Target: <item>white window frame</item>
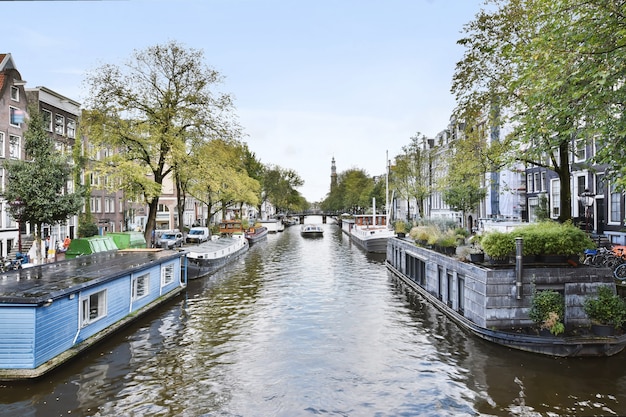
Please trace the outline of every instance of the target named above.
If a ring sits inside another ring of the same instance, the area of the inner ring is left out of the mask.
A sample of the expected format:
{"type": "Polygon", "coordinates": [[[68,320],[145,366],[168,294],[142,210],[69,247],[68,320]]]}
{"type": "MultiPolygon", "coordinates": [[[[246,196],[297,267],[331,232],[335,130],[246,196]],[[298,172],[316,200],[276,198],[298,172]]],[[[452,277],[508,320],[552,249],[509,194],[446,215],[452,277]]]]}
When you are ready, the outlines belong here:
{"type": "Polygon", "coordinates": [[[608,212],[609,216],[608,223],[612,225],[617,225],[621,224],[621,207],[622,193],[618,191],[615,191],[616,185],[615,183],[609,183],[609,203],[608,212]]]}
{"type": "Polygon", "coordinates": [[[19,92],[19,88],[16,86],[11,86],[10,93],[11,100],[14,101],[19,102],[20,96],[19,92]]]}
{"type": "Polygon", "coordinates": [[[54,131],[55,133],[60,135],[64,135],[65,131],[65,118],[63,115],[59,114],[55,114],[54,123],[54,131]]]}
{"type": "Polygon", "coordinates": [[[0,132],[0,157],[4,158],[5,156],[5,134],[4,132],[0,132]]]}
{"type": "Polygon", "coordinates": [[[581,162],[586,161],[587,157],[587,148],[586,150],[587,141],[584,139],[577,139],[575,140],[574,141],[574,161],[577,162],[581,162]]]}
{"type": "Polygon", "coordinates": [[[76,134],[76,123],[75,119],[67,118],[66,125],[67,137],[70,138],[74,139],[76,134]]]}
{"type": "Polygon", "coordinates": [[[142,299],[150,294],[150,272],[145,272],[140,275],[133,276],[131,282],[131,300],[136,301],[142,299]]]}
{"type": "Polygon", "coordinates": [[[174,280],[175,275],[174,270],[174,263],[167,263],[169,264],[162,265],[161,268],[161,287],[163,287],[173,282],[174,280]]]}
{"type": "Polygon", "coordinates": [[[52,112],[48,110],[44,109],[42,109],[42,116],[44,123],[44,129],[49,132],[53,132],[53,121],[52,112]],[[46,127],[46,123],[47,121],[47,125],[46,127]]]}
{"type": "Polygon", "coordinates": [[[560,181],[557,179],[552,179],[550,182],[550,212],[551,218],[557,218],[560,214],[560,181]]]}
{"type": "Polygon", "coordinates": [[[20,159],[21,157],[21,137],[16,135],[9,135],[9,157],[12,159],[20,159]]]}
{"type": "Polygon", "coordinates": [[[80,304],[80,317],[81,327],[87,326],[101,319],[107,315],[107,288],[81,297],[80,304]]]}

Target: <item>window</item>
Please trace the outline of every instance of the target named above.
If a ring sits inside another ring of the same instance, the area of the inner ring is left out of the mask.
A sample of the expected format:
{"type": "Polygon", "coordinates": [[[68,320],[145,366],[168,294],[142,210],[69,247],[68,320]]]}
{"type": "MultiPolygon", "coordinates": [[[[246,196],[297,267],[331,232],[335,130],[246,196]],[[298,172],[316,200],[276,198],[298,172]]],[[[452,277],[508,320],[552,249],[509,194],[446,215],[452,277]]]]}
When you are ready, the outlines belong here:
{"type": "Polygon", "coordinates": [[[551,180],[551,194],[550,198],[551,212],[553,218],[559,217],[560,213],[560,184],[559,180],[555,179],[556,180],[551,180]]]}
{"type": "Polygon", "coordinates": [[[19,127],[22,122],[23,124],[25,116],[25,112],[24,111],[14,107],[10,107],[10,123],[12,126],[19,127]]]}
{"type": "Polygon", "coordinates": [[[115,199],[110,197],[106,197],[108,198],[105,198],[105,213],[114,213],[115,211],[115,199]]]}
{"type": "Polygon", "coordinates": [[[575,161],[579,162],[581,161],[585,161],[586,159],[586,141],[583,139],[578,139],[576,140],[575,141],[575,149],[574,151],[575,161]]]}
{"type": "Polygon", "coordinates": [[[621,221],[621,212],[620,207],[621,197],[621,193],[616,190],[616,185],[611,183],[610,190],[610,214],[609,222],[619,224],[621,221]]]}
{"type": "Polygon", "coordinates": [[[20,143],[21,141],[19,136],[11,135],[9,135],[9,154],[10,158],[15,159],[19,159],[21,155],[21,145],[20,143]]]}
{"type": "Polygon", "coordinates": [[[546,179],[546,173],[547,172],[543,171],[541,173],[541,191],[545,192],[547,188],[546,179]]]}
{"type": "Polygon", "coordinates": [[[68,118],[67,121],[67,136],[70,138],[75,138],[76,128],[76,121],[68,118]]]}
{"type": "Polygon", "coordinates": [[[56,134],[63,135],[65,130],[65,120],[64,116],[57,114],[55,116],[55,125],[54,130],[56,134]]]}
{"type": "Polygon", "coordinates": [[[52,132],[52,114],[49,110],[42,109],[42,116],[44,123],[44,127],[46,131],[52,132]]]}
{"type": "Polygon", "coordinates": [[[527,180],[527,192],[530,193],[536,192],[535,191],[533,184],[533,177],[532,175],[528,175],[527,180]]]}
{"type": "Polygon", "coordinates": [[[107,312],[106,300],[107,290],[103,290],[87,296],[81,300],[81,325],[84,327],[106,316],[107,312]]]}
{"type": "Polygon", "coordinates": [[[170,283],[174,280],[174,264],[172,263],[162,266],[161,271],[161,287],[165,286],[170,283]]]}
{"type": "Polygon", "coordinates": [[[92,197],[90,200],[90,207],[92,212],[95,213],[100,213],[101,211],[101,198],[99,197],[92,197]]]}
{"type": "Polygon", "coordinates": [[[534,172],[533,177],[534,178],[533,183],[533,188],[535,191],[539,191],[540,189],[540,181],[539,172],[534,172]]]}
{"type": "Polygon", "coordinates": [[[5,157],[5,136],[4,132],[0,132],[0,157],[5,157]]]}
{"type": "Polygon", "coordinates": [[[149,273],[145,273],[145,274],[132,278],[132,300],[134,301],[146,296],[149,294],[149,280],[150,276],[149,273]]]}
{"type": "Polygon", "coordinates": [[[5,183],[4,178],[5,176],[5,172],[4,168],[0,168],[0,192],[4,192],[5,187],[5,183]]]}
{"type": "Polygon", "coordinates": [[[15,86],[11,86],[11,100],[15,101],[19,101],[19,88],[15,86]]]}

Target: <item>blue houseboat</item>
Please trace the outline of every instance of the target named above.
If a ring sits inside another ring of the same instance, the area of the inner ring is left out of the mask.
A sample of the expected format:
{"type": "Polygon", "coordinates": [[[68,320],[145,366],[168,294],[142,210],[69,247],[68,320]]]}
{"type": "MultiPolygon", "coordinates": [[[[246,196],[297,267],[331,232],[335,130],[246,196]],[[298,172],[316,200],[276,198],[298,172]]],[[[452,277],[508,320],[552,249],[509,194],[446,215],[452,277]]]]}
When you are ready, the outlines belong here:
{"type": "Polygon", "coordinates": [[[0,276],[0,380],[32,379],[41,376],[109,335],[156,306],[177,295],[185,288],[187,279],[184,267],[184,253],[159,249],[131,249],[118,251],[109,251],[5,273],[0,276]]]}

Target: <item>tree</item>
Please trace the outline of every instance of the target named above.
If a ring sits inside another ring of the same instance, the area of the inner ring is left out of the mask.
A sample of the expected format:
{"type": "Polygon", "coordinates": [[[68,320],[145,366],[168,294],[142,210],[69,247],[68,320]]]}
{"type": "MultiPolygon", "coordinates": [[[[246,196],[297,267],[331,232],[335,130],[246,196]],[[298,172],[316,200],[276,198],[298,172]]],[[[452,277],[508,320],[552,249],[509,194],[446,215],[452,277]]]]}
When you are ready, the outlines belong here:
{"type": "Polygon", "coordinates": [[[296,171],[289,169],[285,169],[279,166],[271,165],[266,165],[264,171],[261,182],[262,188],[262,198],[259,204],[259,211],[261,211],[261,207],[264,202],[269,201],[280,211],[297,210],[303,208],[306,203],[296,188],[302,186],[304,182],[299,176],[296,171]]]}
{"type": "Polygon", "coordinates": [[[28,222],[34,226],[37,250],[36,263],[40,262],[39,255],[41,251],[41,233],[43,224],[55,224],[78,212],[83,204],[82,191],[73,192],[67,187],[72,171],[67,157],[55,151],[53,140],[45,130],[43,118],[36,107],[30,106],[28,127],[24,135],[26,160],[4,160],[4,167],[7,173],[7,180],[5,186],[4,197],[9,203],[8,211],[19,223],[28,222]]]}
{"type": "Polygon", "coordinates": [[[561,186],[560,221],[571,219],[570,156],[573,142],[586,120],[586,111],[589,103],[584,93],[587,89],[578,72],[588,65],[576,54],[563,53],[571,42],[562,32],[566,29],[553,23],[567,14],[566,20],[572,19],[576,12],[566,6],[574,6],[574,1],[522,0],[493,0],[488,2],[498,6],[494,11],[482,11],[464,28],[468,36],[458,42],[467,49],[463,58],[457,65],[452,88],[459,105],[455,112],[458,118],[473,126],[485,123],[491,127],[511,126],[511,131],[505,137],[501,149],[510,163],[520,162],[548,168],[558,174],[561,186]]]}
{"type": "Polygon", "coordinates": [[[416,203],[417,213],[420,217],[424,217],[423,203],[430,193],[430,175],[431,156],[426,137],[419,132],[409,139],[412,141],[406,146],[402,147],[403,154],[396,156],[394,165],[391,170],[391,185],[398,193],[400,197],[406,199],[407,203],[407,215],[410,219],[410,200],[415,199],[416,203]]]}
{"type": "MultiPolygon", "coordinates": [[[[129,198],[143,196],[149,207],[145,236],[148,241],[155,226],[156,214],[163,181],[169,176],[175,184],[178,193],[185,192],[185,179],[181,171],[189,162],[189,158],[199,144],[213,138],[227,139],[239,136],[239,128],[232,114],[232,101],[229,95],[212,92],[212,88],[222,81],[219,73],[203,64],[203,53],[193,49],[185,49],[173,40],[166,44],[150,47],[143,51],[135,51],[133,58],[123,68],[110,64],[104,65],[88,75],[86,79],[91,91],[85,105],[91,110],[86,113],[82,123],[88,128],[89,141],[100,146],[107,146],[116,151],[97,168],[103,173],[117,179],[129,198]]],[[[179,211],[184,207],[184,194],[178,194],[179,211]]]]}
{"type": "Polygon", "coordinates": [[[239,142],[214,139],[198,146],[189,163],[182,172],[189,178],[187,188],[191,195],[207,206],[209,219],[220,210],[224,210],[235,203],[246,203],[252,205],[257,205],[260,186],[258,181],[247,174],[246,163],[249,165],[247,147],[239,142]]]}

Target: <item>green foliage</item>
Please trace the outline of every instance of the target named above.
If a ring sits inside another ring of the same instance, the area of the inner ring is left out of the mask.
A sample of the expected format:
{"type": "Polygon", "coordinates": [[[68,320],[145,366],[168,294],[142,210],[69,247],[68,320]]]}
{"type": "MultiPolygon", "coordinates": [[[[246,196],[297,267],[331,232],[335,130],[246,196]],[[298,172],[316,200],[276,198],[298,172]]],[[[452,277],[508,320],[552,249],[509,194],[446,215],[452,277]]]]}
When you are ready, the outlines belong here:
{"type": "MultiPolygon", "coordinates": [[[[372,208],[372,197],[376,197],[375,188],[376,184],[373,178],[361,169],[351,169],[338,174],[336,187],[330,193],[321,205],[324,210],[346,211],[351,213],[355,211],[363,212],[368,208],[372,208]]],[[[383,193],[383,199],[376,198],[378,202],[385,202],[383,193]]]]}
{"type": "Polygon", "coordinates": [[[493,232],[485,233],[482,243],[485,251],[490,257],[498,259],[515,254],[515,237],[523,237],[523,255],[580,255],[585,249],[595,247],[595,244],[586,233],[569,222],[563,224],[552,221],[533,223],[519,227],[509,232],[493,232]]]}
{"type": "Polygon", "coordinates": [[[402,220],[396,220],[394,223],[394,229],[396,233],[406,233],[408,230],[408,226],[406,222],[402,220]]]}
{"type": "Polygon", "coordinates": [[[41,224],[54,224],[64,220],[69,216],[78,213],[82,205],[82,196],[80,186],[77,192],[73,193],[66,192],[67,181],[71,179],[72,170],[67,158],[55,150],[52,139],[45,130],[43,118],[36,107],[32,106],[28,109],[30,118],[25,136],[25,146],[26,160],[4,160],[4,167],[7,171],[4,195],[5,200],[9,202],[8,210],[12,216],[22,222],[28,222],[35,226],[36,234],[40,233],[41,224]]]}
{"type": "Polygon", "coordinates": [[[424,145],[427,140],[425,136],[419,132],[410,138],[410,144],[402,148],[404,153],[395,157],[395,164],[390,168],[389,186],[396,190],[397,195],[407,200],[415,199],[417,206],[417,211],[420,218],[424,216],[423,203],[430,193],[429,180],[429,168],[432,158],[431,154],[434,150],[424,145]]]}
{"type": "Polygon", "coordinates": [[[584,310],[592,322],[605,325],[610,325],[619,328],[626,320],[626,304],[620,296],[614,293],[613,289],[609,286],[599,286],[597,292],[597,296],[593,298],[587,298],[584,303],[584,310]]]}
{"type": "Polygon", "coordinates": [[[552,334],[557,335],[564,332],[564,326],[562,322],[565,306],[563,297],[559,292],[552,290],[544,290],[533,293],[533,295],[531,307],[529,311],[529,318],[542,327],[550,330],[552,334]]]}
{"type": "Polygon", "coordinates": [[[186,177],[183,168],[189,166],[190,157],[207,138],[235,139],[240,136],[240,129],[232,115],[233,106],[231,97],[211,90],[223,80],[219,73],[204,64],[204,54],[198,50],[184,48],[174,40],[165,44],[149,47],[141,51],[135,51],[130,63],[122,67],[107,64],[88,74],[86,78],[90,93],[84,103],[87,110],[82,117],[83,127],[93,146],[121,150],[97,168],[108,174],[111,183],[121,184],[127,196],[142,195],[149,207],[145,235],[147,241],[155,225],[156,213],[163,180],[171,173],[179,194],[184,191],[186,177]]]}
{"type": "Polygon", "coordinates": [[[445,203],[449,205],[451,209],[463,212],[470,212],[474,210],[480,202],[486,195],[486,190],[477,185],[460,180],[459,182],[452,182],[447,185],[443,192],[442,197],[445,203]]]}
{"type": "Polygon", "coordinates": [[[515,254],[515,244],[514,239],[511,234],[497,231],[493,231],[484,234],[483,238],[481,239],[481,243],[486,255],[493,259],[504,259],[515,254]]]}
{"type": "Polygon", "coordinates": [[[456,247],[458,243],[458,238],[454,231],[455,230],[450,229],[445,233],[439,236],[435,242],[435,245],[446,248],[456,247]]]}
{"type": "Polygon", "coordinates": [[[81,223],[83,222],[79,223],[78,232],[78,237],[87,237],[94,236],[99,234],[99,230],[97,225],[94,223],[81,223]]]}

